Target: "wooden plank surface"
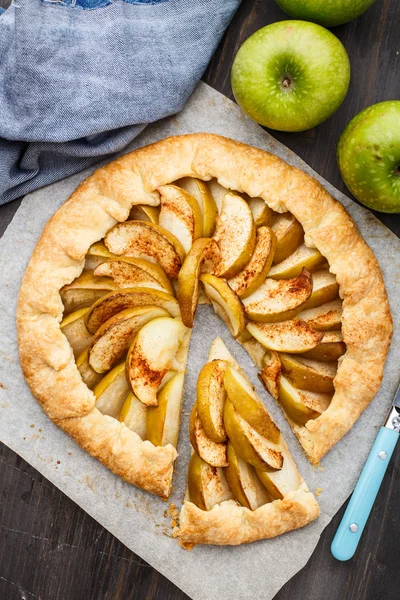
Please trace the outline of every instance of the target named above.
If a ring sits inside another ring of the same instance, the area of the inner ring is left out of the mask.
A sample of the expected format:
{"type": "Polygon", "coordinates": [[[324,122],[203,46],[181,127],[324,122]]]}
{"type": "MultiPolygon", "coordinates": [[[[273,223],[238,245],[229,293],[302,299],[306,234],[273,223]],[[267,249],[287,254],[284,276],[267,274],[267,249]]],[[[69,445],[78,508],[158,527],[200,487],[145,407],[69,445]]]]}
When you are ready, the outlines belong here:
{"type": "MultiPolygon", "coordinates": [[[[0,452],[0,600],[182,600],[188,597],[128,549],[23,460],[3,445],[0,452]]],[[[398,600],[400,596],[400,561],[398,551],[400,524],[400,448],[393,457],[355,558],[345,563],[336,562],[330,555],[330,543],[343,512],[343,507],[327,528],[306,567],[289,581],[277,595],[274,600],[398,600]]],[[[342,191],[346,191],[336,167],[335,148],[339,135],[350,118],[365,106],[378,101],[400,98],[399,66],[400,62],[400,3],[396,0],[377,0],[373,7],[356,21],[333,30],[348,50],[352,67],[352,80],[348,96],[339,111],[323,125],[308,132],[296,134],[272,133],[299,155],[319,173],[342,191]]],[[[285,17],[272,0],[243,0],[203,80],[231,98],[229,78],[232,60],[240,44],[258,28],[285,17]]],[[[20,203],[16,201],[0,209],[0,236],[20,203]]],[[[400,236],[400,216],[377,215],[388,226],[400,236]]],[[[0,0],[0,6],[8,6],[9,0],[0,0]]]]}

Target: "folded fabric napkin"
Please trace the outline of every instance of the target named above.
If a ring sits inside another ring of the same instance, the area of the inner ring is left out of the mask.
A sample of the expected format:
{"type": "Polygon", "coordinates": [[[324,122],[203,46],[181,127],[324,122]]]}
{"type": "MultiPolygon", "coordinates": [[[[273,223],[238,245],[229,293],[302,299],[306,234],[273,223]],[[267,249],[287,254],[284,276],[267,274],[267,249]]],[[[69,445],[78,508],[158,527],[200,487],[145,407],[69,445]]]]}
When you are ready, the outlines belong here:
{"type": "Polygon", "coordinates": [[[180,111],[188,99],[206,67],[240,1],[236,0],[16,0],[0,17],[0,204],[86,168],[104,156],[121,150],[149,123],[180,111]]]}

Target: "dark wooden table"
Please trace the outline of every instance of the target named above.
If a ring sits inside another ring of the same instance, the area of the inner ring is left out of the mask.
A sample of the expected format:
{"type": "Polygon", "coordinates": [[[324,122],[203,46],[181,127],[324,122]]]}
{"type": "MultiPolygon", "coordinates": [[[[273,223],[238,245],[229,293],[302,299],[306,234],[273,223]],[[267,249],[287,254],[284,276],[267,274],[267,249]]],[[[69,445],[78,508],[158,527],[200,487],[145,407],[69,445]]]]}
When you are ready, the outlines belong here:
{"type": "MultiPolygon", "coordinates": [[[[183,600],[187,596],[128,549],[12,451],[3,446],[0,450],[0,600],[130,600],[183,600]]],[[[330,544],[343,512],[343,507],[324,532],[318,545],[305,568],[289,581],[277,595],[274,600],[398,600],[400,596],[400,559],[399,550],[400,518],[400,446],[391,462],[356,555],[353,559],[345,563],[336,562],[330,554],[330,544]]],[[[320,127],[304,133],[294,134],[272,133],[299,155],[319,173],[342,191],[346,191],[338,172],[335,160],[335,149],[339,135],[350,118],[365,106],[384,100],[400,98],[400,2],[396,0],[379,0],[358,20],[333,30],[348,50],[352,67],[352,80],[347,98],[336,114],[320,127]]],[[[232,97],[229,79],[232,60],[241,43],[258,28],[285,17],[272,0],[243,0],[242,5],[232,22],[203,80],[227,96],[232,97]]],[[[0,209],[0,236],[20,203],[16,201],[0,209]]],[[[390,228],[400,236],[400,216],[376,215],[390,228]]],[[[9,0],[0,0],[0,6],[8,6],[9,0]]]]}

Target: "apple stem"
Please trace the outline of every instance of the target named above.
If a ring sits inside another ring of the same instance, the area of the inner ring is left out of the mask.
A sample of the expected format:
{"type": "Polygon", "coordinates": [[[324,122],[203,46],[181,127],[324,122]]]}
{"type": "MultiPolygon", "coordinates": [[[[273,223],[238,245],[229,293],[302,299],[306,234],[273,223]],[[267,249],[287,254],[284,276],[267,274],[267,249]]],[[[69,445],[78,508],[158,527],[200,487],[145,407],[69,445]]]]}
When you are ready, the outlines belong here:
{"type": "Polygon", "coordinates": [[[291,85],[291,80],[287,77],[285,77],[282,81],[282,86],[285,88],[289,88],[291,85]]]}

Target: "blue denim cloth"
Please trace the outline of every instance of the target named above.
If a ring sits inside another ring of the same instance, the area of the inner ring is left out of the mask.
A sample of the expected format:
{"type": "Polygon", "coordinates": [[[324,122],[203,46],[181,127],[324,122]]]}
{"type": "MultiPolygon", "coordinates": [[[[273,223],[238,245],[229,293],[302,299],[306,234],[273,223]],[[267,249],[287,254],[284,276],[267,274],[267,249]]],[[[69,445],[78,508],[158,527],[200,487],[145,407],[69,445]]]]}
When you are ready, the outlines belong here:
{"type": "Polygon", "coordinates": [[[0,16],[0,204],[88,167],[105,156],[123,149],[147,124],[179,111],[188,99],[206,67],[240,1],[236,0],[14,0],[13,4],[0,16]]]}

